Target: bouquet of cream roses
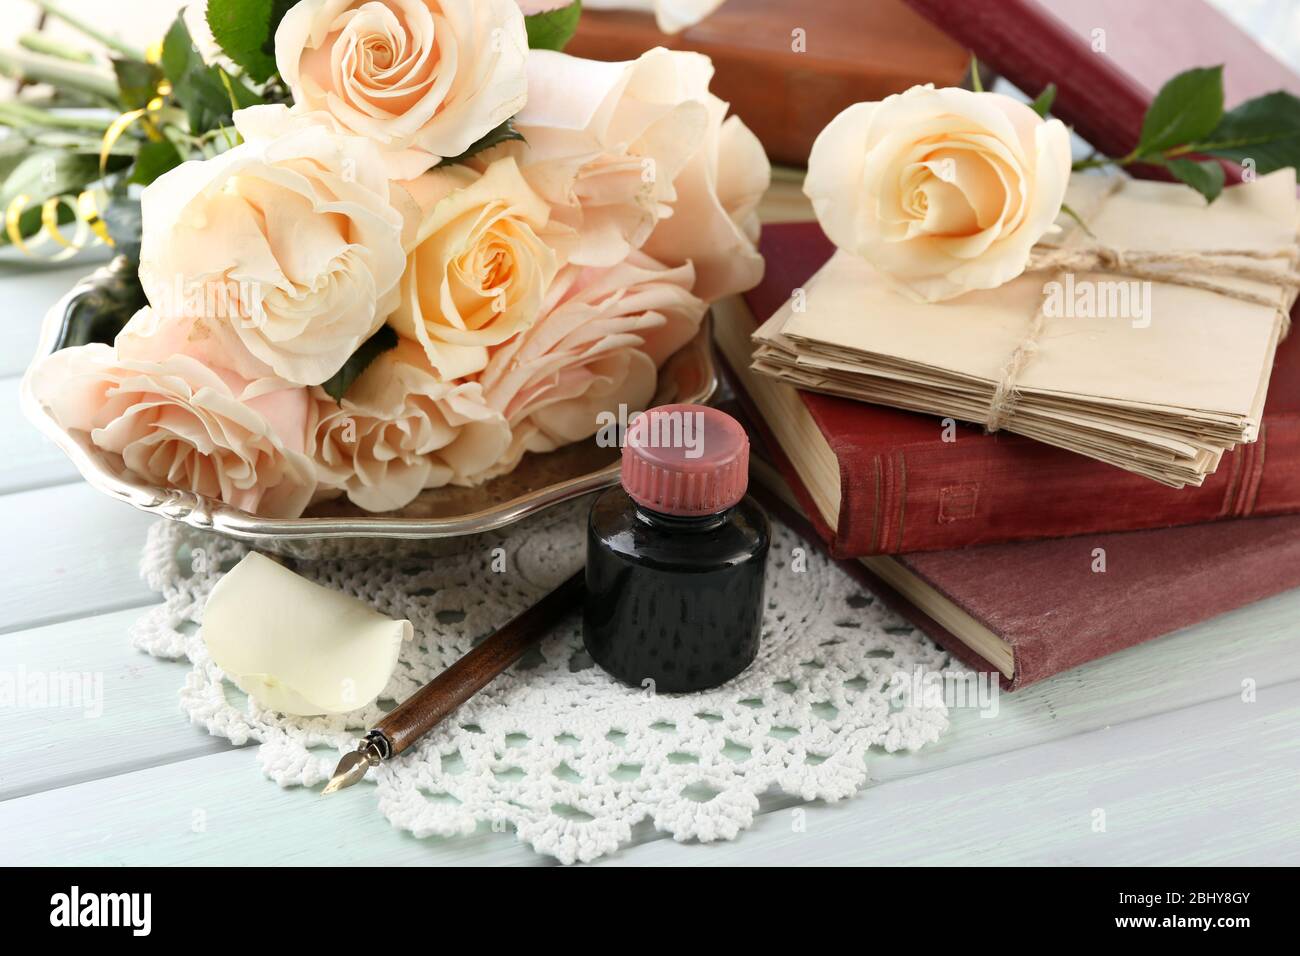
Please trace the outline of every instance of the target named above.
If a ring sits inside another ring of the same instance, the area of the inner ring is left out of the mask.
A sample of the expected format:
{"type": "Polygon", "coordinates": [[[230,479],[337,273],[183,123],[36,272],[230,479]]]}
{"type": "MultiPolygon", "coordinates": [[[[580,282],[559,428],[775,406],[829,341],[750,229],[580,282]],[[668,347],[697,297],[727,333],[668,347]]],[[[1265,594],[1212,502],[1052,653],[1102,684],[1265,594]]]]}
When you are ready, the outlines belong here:
{"type": "Polygon", "coordinates": [[[577,20],[578,4],[526,18],[515,0],[301,0],[297,4],[212,0],[207,15],[227,59],[184,65],[229,90],[230,124],[205,140],[206,157],[172,164],[143,189],[139,278],[146,302],[109,344],[92,342],[55,351],[32,370],[32,391],[64,430],[79,430],[133,473],[157,485],[191,491],[267,517],[299,516],[314,500],[342,495],[371,512],[401,508],[426,488],[477,483],[513,469],[526,452],[544,452],[595,434],[601,410],[647,405],[662,362],[695,335],[710,300],[751,287],[761,275],[755,209],[771,172],[757,139],[709,90],[712,66],[702,55],[656,49],[624,64],[586,61],[559,52],[577,20]]]}

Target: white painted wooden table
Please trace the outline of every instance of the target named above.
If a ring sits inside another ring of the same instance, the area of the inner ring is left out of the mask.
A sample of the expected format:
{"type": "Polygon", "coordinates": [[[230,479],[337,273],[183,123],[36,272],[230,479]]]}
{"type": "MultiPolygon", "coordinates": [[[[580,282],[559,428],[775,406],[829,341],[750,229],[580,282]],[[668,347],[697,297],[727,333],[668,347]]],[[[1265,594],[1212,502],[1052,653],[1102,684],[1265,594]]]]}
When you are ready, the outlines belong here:
{"type": "MultiPolygon", "coordinates": [[[[914,755],[868,755],[874,785],[851,800],[828,806],[772,797],[755,826],[731,844],[681,845],[649,829],[605,864],[1008,863],[1149,864],[1300,863],[1300,594],[1299,590],[1090,665],[1015,695],[1003,695],[996,719],[958,710],[945,740],[914,755]],[[1254,703],[1241,699],[1246,680],[1256,683],[1254,703]],[[1105,813],[1105,832],[1094,830],[1098,810],[1105,813]]],[[[362,793],[322,800],[314,790],[281,790],[261,777],[252,748],[237,749],[187,724],[176,699],[187,665],[157,661],[128,647],[127,625],[155,600],[136,572],[149,517],[91,491],[62,456],[20,417],[17,382],[34,349],[39,318],[88,266],[34,267],[0,260],[0,503],[0,675],[85,671],[103,677],[103,710],[97,717],[70,707],[0,706],[0,863],[7,864],[549,864],[508,835],[483,831],[469,838],[418,840],[391,827],[362,793]]]]}

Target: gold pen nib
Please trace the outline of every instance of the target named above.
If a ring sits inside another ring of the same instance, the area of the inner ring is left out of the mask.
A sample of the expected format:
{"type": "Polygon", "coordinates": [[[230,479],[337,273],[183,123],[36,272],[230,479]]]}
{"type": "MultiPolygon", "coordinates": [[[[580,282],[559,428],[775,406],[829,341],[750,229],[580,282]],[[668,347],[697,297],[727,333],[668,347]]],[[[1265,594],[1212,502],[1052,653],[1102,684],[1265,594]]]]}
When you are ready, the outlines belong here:
{"type": "Polygon", "coordinates": [[[367,750],[357,750],[345,754],[338,764],[332,777],[322,791],[322,795],[326,795],[359,782],[365,775],[373,761],[367,750]]]}

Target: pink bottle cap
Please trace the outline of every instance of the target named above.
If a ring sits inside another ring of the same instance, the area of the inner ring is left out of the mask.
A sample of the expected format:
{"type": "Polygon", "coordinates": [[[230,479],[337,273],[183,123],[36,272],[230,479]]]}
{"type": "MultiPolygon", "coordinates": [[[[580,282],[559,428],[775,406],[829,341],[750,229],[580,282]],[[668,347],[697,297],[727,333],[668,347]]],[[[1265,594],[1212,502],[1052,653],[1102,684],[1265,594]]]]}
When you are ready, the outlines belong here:
{"type": "Polygon", "coordinates": [[[676,516],[701,516],[719,513],[738,503],[745,495],[748,477],[749,441],[744,429],[735,419],[720,410],[701,405],[677,404],[660,406],[636,416],[628,427],[622,454],[621,483],[633,501],[653,511],[676,516]]]}

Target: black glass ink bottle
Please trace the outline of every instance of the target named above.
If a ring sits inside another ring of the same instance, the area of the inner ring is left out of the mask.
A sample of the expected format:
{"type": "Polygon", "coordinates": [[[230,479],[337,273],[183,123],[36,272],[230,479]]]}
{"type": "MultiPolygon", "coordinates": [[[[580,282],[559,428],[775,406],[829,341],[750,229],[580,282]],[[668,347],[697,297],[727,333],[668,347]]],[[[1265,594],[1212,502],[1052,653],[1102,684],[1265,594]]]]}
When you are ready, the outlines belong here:
{"type": "Polygon", "coordinates": [[[770,540],[769,522],[762,508],[747,495],[749,441],[740,423],[720,410],[694,405],[667,405],[637,416],[628,428],[622,455],[621,485],[603,492],[593,505],[588,524],[583,640],[593,661],[620,681],[636,687],[651,679],[657,692],[690,692],[716,687],[742,672],[757,655],[762,625],[765,562],[770,540]]]}

